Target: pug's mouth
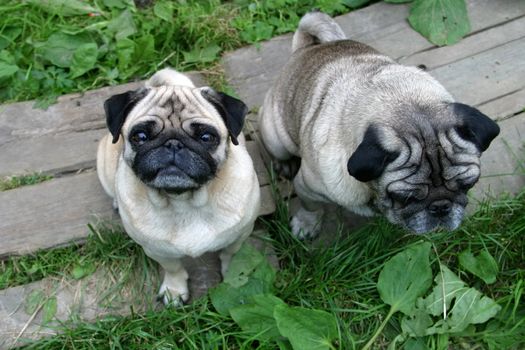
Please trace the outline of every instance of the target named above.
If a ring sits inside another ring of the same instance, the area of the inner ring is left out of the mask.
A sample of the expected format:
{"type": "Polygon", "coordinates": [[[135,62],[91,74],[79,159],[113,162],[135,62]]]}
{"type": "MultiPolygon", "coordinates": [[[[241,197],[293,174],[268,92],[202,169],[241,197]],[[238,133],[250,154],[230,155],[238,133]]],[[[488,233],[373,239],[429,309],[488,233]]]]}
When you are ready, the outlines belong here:
{"type": "Polygon", "coordinates": [[[464,207],[456,204],[449,215],[442,217],[434,217],[425,210],[420,211],[403,221],[403,226],[410,231],[418,235],[434,232],[442,229],[448,231],[454,231],[461,225],[464,215],[464,207]]]}
{"type": "Polygon", "coordinates": [[[175,165],[169,165],[160,169],[159,170],[152,180],[147,181],[148,185],[159,190],[162,190],[170,194],[181,194],[185,192],[197,189],[202,185],[200,182],[192,178],[178,167],[175,165]]]}

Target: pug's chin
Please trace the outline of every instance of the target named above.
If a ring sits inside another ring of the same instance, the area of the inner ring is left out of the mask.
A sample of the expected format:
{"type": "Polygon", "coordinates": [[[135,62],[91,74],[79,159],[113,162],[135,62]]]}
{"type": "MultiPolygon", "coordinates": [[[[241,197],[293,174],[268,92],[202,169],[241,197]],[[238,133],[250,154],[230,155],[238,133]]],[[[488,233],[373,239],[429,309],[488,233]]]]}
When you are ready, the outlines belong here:
{"type": "Polygon", "coordinates": [[[443,229],[449,231],[454,231],[461,225],[464,215],[464,207],[456,204],[453,207],[450,214],[444,217],[435,217],[428,213],[427,210],[423,210],[416,213],[404,221],[403,224],[407,229],[414,233],[419,235],[436,231],[439,229],[443,229]]]}
{"type": "Polygon", "coordinates": [[[201,185],[196,181],[175,166],[170,166],[160,170],[155,177],[155,178],[149,181],[145,182],[147,185],[158,190],[161,190],[169,194],[174,194],[176,195],[191,191],[198,189],[201,185]]]}
{"type": "Polygon", "coordinates": [[[407,230],[417,235],[420,235],[433,232],[442,229],[449,231],[455,231],[461,224],[464,216],[465,208],[459,204],[454,204],[449,215],[442,217],[435,217],[428,213],[426,209],[421,210],[404,219],[397,215],[391,211],[386,213],[386,217],[391,223],[403,226],[407,230]]]}

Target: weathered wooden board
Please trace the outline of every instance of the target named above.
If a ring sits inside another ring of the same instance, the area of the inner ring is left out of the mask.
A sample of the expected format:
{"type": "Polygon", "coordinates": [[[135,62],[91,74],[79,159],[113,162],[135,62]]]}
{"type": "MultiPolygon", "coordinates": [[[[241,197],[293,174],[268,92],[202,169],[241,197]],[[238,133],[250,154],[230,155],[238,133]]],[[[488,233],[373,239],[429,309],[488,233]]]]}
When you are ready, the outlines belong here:
{"type": "Polygon", "coordinates": [[[449,46],[437,47],[410,55],[410,56],[399,59],[399,62],[406,65],[416,65],[424,64],[429,69],[433,69],[482,52],[523,37],[525,36],[525,17],[520,17],[497,26],[487,29],[480,33],[473,34],[463,39],[457,44],[449,46]]]}
{"type": "Polygon", "coordinates": [[[511,193],[515,193],[525,187],[525,113],[523,113],[499,122],[501,133],[493,142],[489,148],[481,157],[481,179],[471,192],[473,197],[479,199],[495,197],[506,192],[511,193]]]}
{"type": "MultiPolygon", "coordinates": [[[[89,233],[87,223],[95,223],[100,220],[118,220],[118,216],[112,208],[111,201],[102,189],[95,171],[91,171],[80,174],[51,180],[37,185],[24,187],[0,193],[0,256],[29,254],[38,250],[59,246],[83,240],[89,233]]],[[[269,184],[261,187],[261,207],[259,215],[266,215],[271,213],[276,209],[269,184]]]]}
{"type": "MultiPolygon", "coordinates": [[[[50,277],[30,284],[0,290],[0,350],[7,349],[14,345],[21,346],[32,340],[57,334],[58,321],[64,322],[73,318],[89,322],[109,314],[114,315],[130,315],[132,305],[134,312],[140,313],[145,310],[161,307],[156,301],[156,294],[161,282],[154,273],[147,274],[146,280],[132,280],[123,288],[114,282],[119,279],[120,271],[101,267],[92,275],[80,280],[75,280],[66,275],[59,278],[50,277]],[[57,311],[52,322],[44,325],[42,310],[37,311],[34,315],[27,312],[25,306],[30,295],[34,291],[41,291],[47,297],[56,297],[57,303],[57,311]]],[[[185,258],[183,262],[189,274],[189,279],[188,283],[191,296],[190,302],[206,294],[207,290],[221,282],[220,263],[218,253],[207,253],[197,259],[185,258]]],[[[256,230],[249,239],[249,243],[264,254],[276,269],[278,264],[273,248],[269,245],[264,237],[267,233],[263,230],[256,230]]]]}
{"type": "Polygon", "coordinates": [[[87,223],[96,221],[98,215],[102,218],[116,218],[110,200],[104,192],[94,171],[52,180],[33,186],[28,186],[0,193],[0,256],[15,254],[27,254],[37,250],[56,246],[75,241],[81,240],[87,236],[88,232],[87,223]]]}
{"type": "Polygon", "coordinates": [[[432,70],[430,74],[437,78],[458,101],[473,105],[478,105],[497,98],[518,91],[525,86],[525,44],[525,37],[523,37],[478,54],[432,70]]]}
{"type": "MultiPolygon", "coordinates": [[[[105,134],[105,116],[103,108],[103,102],[112,95],[135,89],[142,85],[142,81],[89,91],[83,94],[71,94],[60,97],[57,103],[44,110],[32,108],[35,102],[31,101],[4,105],[0,105],[0,175],[11,175],[39,171],[51,173],[94,165],[98,140],[105,134]]],[[[205,85],[203,75],[193,72],[188,74],[197,86],[205,85]]]]}
{"type": "Polygon", "coordinates": [[[524,111],[525,109],[525,87],[523,89],[516,91],[504,96],[500,97],[477,106],[482,112],[490,116],[494,119],[504,119],[512,116],[524,111]]]}
{"type": "MultiPolygon", "coordinates": [[[[380,2],[366,8],[335,18],[349,38],[363,42],[394,58],[400,59],[435,47],[410,27],[406,20],[408,13],[408,5],[389,4],[384,2],[380,2]]],[[[246,103],[251,107],[257,107],[261,105],[267,90],[289,57],[291,45],[291,34],[287,34],[255,46],[244,48],[225,55],[223,62],[229,81],[246,103]]],[[[525,15],[525,2],[518,0],[503,0],[499,1],[485,0],[470,0],[467,4],[472,28],[470,36],[478,35],[484,30],[503,24],[525,15]]]]}

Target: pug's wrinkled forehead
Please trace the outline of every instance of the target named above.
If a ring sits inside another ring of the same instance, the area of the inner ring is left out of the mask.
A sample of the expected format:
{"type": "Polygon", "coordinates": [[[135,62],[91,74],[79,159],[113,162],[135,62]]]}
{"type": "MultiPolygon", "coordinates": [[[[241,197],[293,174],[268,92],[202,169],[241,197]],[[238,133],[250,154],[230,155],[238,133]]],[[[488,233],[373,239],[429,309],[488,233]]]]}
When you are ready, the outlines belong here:
{"type": "Polygon", "coordinates": [[[181,128],[188,131],[188,125],[205,121],[207,125],[213,125],[221,133],[226,132],[234,146],[238,144],[237,138],[241,133],[245,117],[248,112],[248,108],[241,100],[223,93],[216,91],[209,87],[196,88],[188,77],[171,69],[167,68],[158,72],[140,89],[126,92],[112,96],[104,102],[107,126],[113,137],[113,143],[117,142],[121,133],[127,134],[131,126],[136,124],[143,119],[151,119],[162,127],[181,128]]]}
{"type": "Polygon", "coordinates": [[[185,86],[160,86],[156,87],[146,87],[146,94],[136,105],[130,113],[123,126],[122,132],[126,135],[132,126],[142,122],[152,121],[164,128],[174,128],[186,130],[190,130],[190,126],[195,123],[211,125],[215,127],[220,133],[221,138],[226,138],[228,132],[223,120],[217,110],[203,97],[202,92],[209,88],[197,88],[185,86]]]}

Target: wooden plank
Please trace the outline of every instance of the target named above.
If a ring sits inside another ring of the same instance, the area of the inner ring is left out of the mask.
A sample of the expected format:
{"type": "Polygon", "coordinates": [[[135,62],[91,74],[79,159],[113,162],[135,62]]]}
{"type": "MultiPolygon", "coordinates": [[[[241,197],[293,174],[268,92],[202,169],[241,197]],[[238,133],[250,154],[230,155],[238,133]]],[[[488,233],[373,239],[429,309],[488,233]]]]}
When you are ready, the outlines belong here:
{"type": "Polygon", "coordinates": [[[525,17],[521,17],[498,26],[469,36],[463,39],[457,44],[450,46],[436,47],[432,49],[416,53],[407,57],[401,58],[399,62],[406,65],[424,65],[430,70],[445,65],[490,49],[523,37],[525,36],[525,17]]]}
{"type": "Polygon", "coordinates": [[[484,103],[478,106],[477,107],[484,113],[490,116],[494,119],[503,119],[512,116],[525,110],[525,89],[520,89],[520,90],[484,103]]]}
{"type": "Polygon", "coordinates": [[[430,73],[440,81],[458,101],[468,104],[475,105],[479,105],[490,101],[499,96],[503,96],[521,89],[525,86],[525,61],[523,58],[525,55],[525,37],[524,37],[478,54],[430,71],[430,73]]]}
{"type": "MultiPolygon", "coordinates": [[[[127,84],[93,90],[82,94],[76,93],[60,97],[58,103],[51,105],[47,110],[33,109],[34,101],[17,103],[0,106],[0,175],[9,175],[27,172],[41,171],[47,173],[94,165],[98,140],[105,134],[105,117],[103,107],[103,101],[112,95],[135,89],[141,86],[144,82],[135,82],[127,84]]],[[[198,85],[205,85],[203,78],[199,73],[188,73],[192,80],[198,85]]]]}
{"type": "MultiPolygon", "coordinates": [[[[339,23],[349,38],[363,42],[372,46],[386,54],[397,59],[430,49],[435,46],[410,27],[406,20],[409,10],[409,5],[391,4],[380,2],[368,7],[336,18],[339,23]]],[[[224,55],[223,64],[230,83],[237,91],[241,97],[251,107],[261,106],[266,92],[288,59],[291,45],[291,33],[273,39],[256,46],[250,46],[224,55]]],[[[500,1],[486,0],[469,0],[467,4],[473,34],[495,26],[508,22],[525,14],[525,2],[518,0],[504,0],[500,1]]]]}
{"type": "MultiPolygon", "coordinates": [[[[132,280],[125,288],[119,288],[115,281],[119,281],[120,270],[100,267],[94,274],[80,280],[74,280],[66,275],[59,278],[50,277],[30,284],[0,290],[0,350],[11,348],[19,334],[22,334],[15,346],[21,346],[32,340],[50,336],[57,333],[59,322],[65,322],[73,318],[87,322],[92,322],[106,315],[130,315],[132,305],[134,311],[139,313],[160,306],[156,302],[156,293],[160,285],[155,273],[147,273],[145,281],[132,280]],[[31,314],[26,313],[24,306],[31,293],[36,290],[42,291],[46,297],[56,297],[57,303],[57,311],[52,322],[47,324],[42,324],[42,310],[37,313],[33,319],[31,314]]],[[[207,253],[198,258],[184,258],[183,262],[190,276],[188,283],[191,296],[190,302],[206,294],[209,288],[213,287],[221,281],[219,253],[207,253]]],[[[267,230],[256,230],[249,239],[249,243],[266,256],[272,266],[278,269],[278,261],[274,251],[269,243],[267,230]]]]}
{"type": "Polygon", "coordinates": [[[495,197],[504,192],[511,193],[516,193],[525,187],[525,113],[523,113],[499,122],[501,133],[492,143],[488,150],[481,156],[481,179],[471,192],[472,197],[479,199],[495,197]]]}
{"type": "MultiPolygon", "coordinates": [[[[118,216],[112,208],[111,201],[102,188],[94,171],[52,180],[37,185],[24,187],[10,191],[0,192],[0,251],[0,257],[8,255],[21,255],[82,240],[89,234],[87,223],[95,223],[99,220],[118,220],[118,216]]],[[[262,205],[259,215],[268,215],[276,209],[271,193],[270,187],[266,185],[261,188],[262,205]]]]}
{"type": "Polygon", "coordinates": [[[58,246],[69,242],[81,240],[87,236],[88,232],[87,224],[100,218],[105,219],[115,219],[116,215],[113,211],[110,198],[105,194],[94,171],[81,174],[52,180],[37,185],[24,187],[10,191],[0,192],[0,251],[0,257],[13,254],[22,255],[42,249],[58,246]]]}

